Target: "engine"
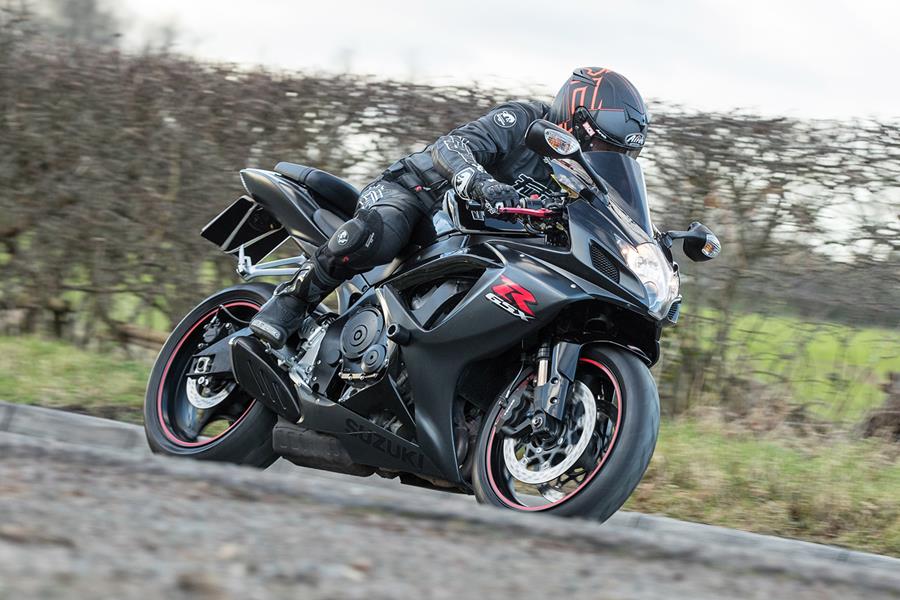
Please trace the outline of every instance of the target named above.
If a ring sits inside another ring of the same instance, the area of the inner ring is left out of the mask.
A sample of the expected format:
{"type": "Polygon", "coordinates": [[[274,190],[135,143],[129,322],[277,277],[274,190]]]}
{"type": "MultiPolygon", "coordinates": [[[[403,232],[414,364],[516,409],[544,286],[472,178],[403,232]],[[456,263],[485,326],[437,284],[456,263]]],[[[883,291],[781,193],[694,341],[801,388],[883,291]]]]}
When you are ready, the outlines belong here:
{"type": "Polygon", "coordinates": [[[332,315],[326,318],[308,319],[299,333],[302,341],[296,355],[286,348],[273,353],[282,365],[288,366],[292,378],[296,383],[314,390],[319,387],[316,383],[316,372],[320,367],[337,366],[336,375],[350,385],[364,385],[381,376],[389,361],[387,329],[382,312],[376,306],[363,306],[348,316],[338,318],[332,315]]]}
{"type": "Polygon", "coordinates": [[[340,345],[342,364],[339,376],[348,382],[369,380],[377,377],[387,365],[387,338],[384,317],[380,310],[372,305],[360,309],[347,320],[341,332],[340,345]]]}

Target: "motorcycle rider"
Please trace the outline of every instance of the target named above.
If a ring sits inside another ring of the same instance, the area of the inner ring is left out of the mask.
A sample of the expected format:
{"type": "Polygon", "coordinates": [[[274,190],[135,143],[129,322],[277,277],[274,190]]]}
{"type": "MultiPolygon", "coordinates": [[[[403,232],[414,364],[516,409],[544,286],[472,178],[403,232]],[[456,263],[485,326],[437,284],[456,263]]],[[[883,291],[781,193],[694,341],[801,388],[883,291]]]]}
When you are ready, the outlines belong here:
{"type": "Polygon", "coordinates": [[[640,93],[625,77],[606,68],[577,68],[562,86],[551,105],[535,101],[519,101],[502,104],[485,115],[446,134],[425,149],[397,161],[361,192],[354,217],[342,225],[288,281],[281,284],[249,325],[255,334],[280,349],[289,337],[298,330],[310,310],[348,278],[393,260],[412,241],[425,241],[434,234],[431,215],[439,209],[441,195],[451,187],[460,197],[481,203],[487,211],[519,205],[520,198],[551,189],[551,170],[544,158],[524,146],[525,131],[533,120],[546,119],[574,133],[584,151],[614,151],[637,157],[643,147],[650,118],[640,93]]]}

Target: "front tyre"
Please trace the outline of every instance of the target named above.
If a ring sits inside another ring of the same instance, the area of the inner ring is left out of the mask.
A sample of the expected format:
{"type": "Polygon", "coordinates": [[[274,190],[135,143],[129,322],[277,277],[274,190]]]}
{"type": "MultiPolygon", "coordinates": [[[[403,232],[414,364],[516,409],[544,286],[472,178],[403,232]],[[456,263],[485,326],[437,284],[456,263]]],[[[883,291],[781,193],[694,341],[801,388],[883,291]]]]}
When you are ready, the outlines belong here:
{"type": "Polygon", "coordinates": [[[199,383],[197,379],[187,377],[194,356],[202,345],[212,343],[245,326],[271,296],[274,286],[260,284],[244,284],[225,289],[207,298],[184,318],[170,335],[160,352],[150,376],[144,406],[144,428],[151,451],[159,454],[247,465],[265,468],[277,458],[272,446],[272,430],[277,420],[276,415],[250,397],[230,377],[210,378],[199,383]]]}
{"type": "Polygon", "coordinates": [[[560,516],[588,517],[604,521],[622,506],[641,480],[654,451],[659,427],[659,400],[655,383],[646,365],[630,352],[611,346],[591,346],[583,350],[567,403],[563,430],[558,439],[548,441],[531,438],[530,430],[515,437],[506,436],[498,425],[517,394],[527,394],[532,383],[530,376],[518,383],[508,399],[497,401],[484,420],[476,448],[473,482],[476,497],[479,502],[525,512],[545,512],[560,516]]]}

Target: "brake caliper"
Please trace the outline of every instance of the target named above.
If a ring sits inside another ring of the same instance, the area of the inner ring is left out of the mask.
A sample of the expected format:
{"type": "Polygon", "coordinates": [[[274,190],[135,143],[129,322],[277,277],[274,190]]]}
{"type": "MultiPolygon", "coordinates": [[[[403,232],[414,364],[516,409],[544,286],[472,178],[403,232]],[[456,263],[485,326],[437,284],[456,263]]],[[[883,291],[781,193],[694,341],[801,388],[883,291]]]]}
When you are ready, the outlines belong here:
{"type": "Polygon", "coordinates": [[[533,400],[531,390],[531,385],[529,384],[528,388],[524,391],[507,400],[508,404],[498,420],[498,428],[505,435],[509,437],[517,437],[523,434],[532,426],[531,419],[531,406],[533,400]]]}

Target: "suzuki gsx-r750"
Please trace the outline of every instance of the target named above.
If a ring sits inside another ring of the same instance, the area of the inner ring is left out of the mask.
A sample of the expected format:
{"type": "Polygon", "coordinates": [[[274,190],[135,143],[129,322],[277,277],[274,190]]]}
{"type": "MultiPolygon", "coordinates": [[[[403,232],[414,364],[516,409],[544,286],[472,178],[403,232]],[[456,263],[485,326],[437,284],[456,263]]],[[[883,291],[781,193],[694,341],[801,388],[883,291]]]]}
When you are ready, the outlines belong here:
{"type": "MultiPolygon", "coordinates": [[[[681,301],[678,267],[669,248],[680,238],[688,258],[703,262],[719,254],[719,241],[699,222],[684,231],[658,232],[651,223],[642,173],[636,160],[615,152],[582,152],[571,134],[541,119],[528,129],[526,145],[549,161],[560,191],[523,199],[521,206],[486,211],[448,192],[434,220],[436,238],[428,247],[413,247],[394,262],[352,278],[312,312],[297,335],[277,351],[252,335],[247,324],[273,291],[271,284],[247,283],[224,289],[206,299],[181,321],[163,347],[151,375],[145,403],[145,427],[151,448],[158,453],[265,467],[281,456],[301,466],[355,475],[398,478],[402,483],[476,495],[477,501],[516,510],[606,519],[620,508],[638,484],[653,454],[659,426],[659,396],[649,368],[658,360],[660,331],[677,321],[681,301]]],[[[358,194],[352,186],[322,170],[281,162],[273,171],[246,169],[240,173],[247,193],[207,225],[202,235],[238,259],[238,273],[245,279],[291,275],[354,211],[358,194]],[[298,246],[298,257],[260,262],[286,242],[298,246]]]]}

